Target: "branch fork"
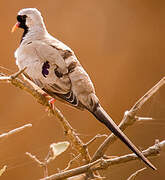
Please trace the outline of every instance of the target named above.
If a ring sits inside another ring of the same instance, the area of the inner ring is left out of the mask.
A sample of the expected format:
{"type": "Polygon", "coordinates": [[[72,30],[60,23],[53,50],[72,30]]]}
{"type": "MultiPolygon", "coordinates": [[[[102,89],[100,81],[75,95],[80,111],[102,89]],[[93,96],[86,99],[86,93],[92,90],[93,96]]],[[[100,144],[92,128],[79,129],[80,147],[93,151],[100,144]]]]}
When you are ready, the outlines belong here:
{"type": "MultiPolygon", "coordinates": [[[[0,72],[0,82],[9,82],[13,85],[27,92],[33,96],[40,104],[49,108],[51,114],[56,116],[59,120],[64,130],[65,134],[68,138],[71,143],[76,149],[81,156],[84,161],[84,165],[76,168],[60,172],[50,176],[45,175],[45,178],[40,180],[52,180],[63,179],[73,177],[70,179],[75,180],[73,176],[79,175],[85,172],[85,175],[77,176],[81,178],[79,180],[83,180],[87,177],[95,177],[94,171],[98,175],[99,175],[97,171],[101,169],[105,169],[113,165],[119,164],[138,159],[138,157],[134,154],[130,154],[114,158],[108,159],[103,159],[106,151],[109,147],[111,145],[117,140],[117,137],[112,134],[107,137],[99,147],[94,154],[92,158],[91,157],[88,150],[88,146],[97,138],[97,136],[92,139],[86,144],[80,139],[72,127],[57,107],[54,106],[54,110],[50,105],[47,98],[23,81],[18,78],[19,75],[23,73],[25,68],[17,73],[10,76],[6,76],[6,75],[0,72]]],[[[164,77],[154,86],[143,96],[134,104],[130,110],[125,112],[124,116],[120,124],[119,123],[119,128],[123,131],[129,126],[134,124],[135,122],[140,120],[140,117],[136,116],[137,112],[142,108],[143,104],[159,90],[165,83],[165,77],[164,77]]],[[[159,143],[158,142],[153,146],[150,147],[142,152],[146,156],[153,156],[158,155],[160,150],[165,146],[165,141],[159,143]]],[[[35,156],[30,155],[32,159],[35,159],[35,156]]],[[[39,160],[38,164],[44,165],[39,160]]],[[[97,179],[103,179],[98,177],[97,179]]]]}

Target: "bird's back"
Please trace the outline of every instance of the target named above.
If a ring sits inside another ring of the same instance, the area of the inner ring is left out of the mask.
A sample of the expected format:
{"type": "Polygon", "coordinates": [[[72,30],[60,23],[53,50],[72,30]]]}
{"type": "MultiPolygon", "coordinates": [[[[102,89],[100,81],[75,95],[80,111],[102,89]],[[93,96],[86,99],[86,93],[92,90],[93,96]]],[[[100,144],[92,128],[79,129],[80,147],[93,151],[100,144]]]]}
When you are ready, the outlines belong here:
{"type": "MultiPolygon", "coordinates": [[[[16,59],[19,69],[27,68],[25,72],[26,77],[42,89],[54,97],[58,96],[74,106],[81,107],[86,107],[90,108],[91,100],[91,94],[95,94],[94,86],[88,75],[80,63],[77,59],[74,53],[70,48],[60,41],[54,38],[45,32],[45,36],[40,39],[31,39],[25,36],[24,40],[21,43],[15,54],[16,59]]],[[[97,103],[97,97],[96,100],[97,103]]]]}

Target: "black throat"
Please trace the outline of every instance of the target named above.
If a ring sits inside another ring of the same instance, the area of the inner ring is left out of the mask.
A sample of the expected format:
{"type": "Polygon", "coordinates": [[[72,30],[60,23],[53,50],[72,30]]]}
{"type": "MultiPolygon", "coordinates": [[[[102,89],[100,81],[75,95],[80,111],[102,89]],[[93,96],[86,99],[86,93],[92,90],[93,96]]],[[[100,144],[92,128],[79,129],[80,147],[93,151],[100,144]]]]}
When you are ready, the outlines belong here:
{"type": "Polygon", "coordinates": [[[24,27],[24,30],[20,43],[24,40],[23,39],[28,32],[28,28],[27,25],[25,29],[24,27]]]}
{"type": "Polygon", "coordinates": [[[22,28],[24,30],[20,43],[21,43],[23,39],[28,32],[29,29],[27,25],[26,24],[26,20],[27,16],[25,15],[19,15],[17,16],[17,20],[19,23],[19,28],[22,28]]]}

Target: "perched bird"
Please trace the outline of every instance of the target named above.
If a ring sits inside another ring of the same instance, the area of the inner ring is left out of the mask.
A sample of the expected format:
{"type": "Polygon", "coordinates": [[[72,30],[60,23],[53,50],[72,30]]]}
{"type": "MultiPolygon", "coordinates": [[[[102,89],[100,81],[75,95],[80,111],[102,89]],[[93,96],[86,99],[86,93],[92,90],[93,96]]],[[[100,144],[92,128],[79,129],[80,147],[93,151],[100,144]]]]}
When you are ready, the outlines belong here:
{"type": "Polygon", "coordinates": [[[34,87],[36,89],[42,89],[42,91],[46,93],[53,98],[61,100],[73,106],[82,110],[85,109],[92,113],[94,116],[118,137],[140,158],[150,167],[155,170],[156,169],[144,155],[136,147],[118,127],[110,117],[104,110],[101,106],[99,100],[96,95],[94,87],[87,73],[83,68],[80,63],[77,59],[73,51],[67,46],[61,42],[50,35],[47,31],[40,12],[34,8],[27,8],[19,11],[17,17],[17,22],[11,31],[13,31],[18,27],[24,30],[22,38],[19,46],[15,53],[16,63],[21,71],[26,67],[26,69],[24,72],[24,78],[30,82],[34,87]]]}

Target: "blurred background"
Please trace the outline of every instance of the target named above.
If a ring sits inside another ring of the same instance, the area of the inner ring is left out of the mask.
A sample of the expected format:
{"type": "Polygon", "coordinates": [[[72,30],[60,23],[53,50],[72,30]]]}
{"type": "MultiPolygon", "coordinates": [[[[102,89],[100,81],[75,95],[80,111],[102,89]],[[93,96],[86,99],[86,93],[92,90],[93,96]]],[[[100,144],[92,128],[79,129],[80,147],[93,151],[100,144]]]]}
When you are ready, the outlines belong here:
{"type": "MultiPolygon", "coordinates": [[[[40,0],[36,1],[32,0],[17,0],[13,1],[5,0],[0,0],[0,23],[1,21],[0,50],[1,56],[0,65],[10,70],[0,69],[1,72],[13,73],[18,70],[15,64],[14,52],[19,45],[20,39],[22,34],[22,30],[18,30],[13,34],[11,34],[11,28],[16,22],[17,13],[20,9],[30,7],[36,7],[41,11],[47,28],[50,33],[73,49],[81,63],[89,74],[92,80],[95,85],[97,94],[104,107],[118,125],[121,120],[125,111],[130,109],[132,105],[165,75],[165,1],[145,0],[127,0],[123,1],[119,0],[85,0],[81,1],[73,0],[40,0]]],[[[66,140],[61,126],[55,117],[48,117],[44,107],[37,103],[35,99],[28,94],[16,88],[9,84],[0,83],[0,134],[28,123],[32,123],[33,127],[11,137],[0,143],[0,168],[4,165],[8,165],[8,170],[1,178],[5,180],[17,179],[26,180],[35,180],[43,177],[43,172],[41,168],[25,155],[26,151],[30,152],[35,155],[42,161],[47,153],[51,143],[66,140]]],[[[144,149],[154,144],[155,139],[161,140],[165,139],[165,87],[162,87],[158,93],[145,104],[138,116],[151,117],[155,120],[136,124],[125,131],[130,138],[139,148],[144,149]]],[[[93,117],[90,113],[77,110],[60,103],[56,101],[56,105],[66,117],[80,135],[84,142],[88,141],[97,134],[109,134],[108,130],[93,117]]],[[[122,180],[126,179],[135,171],[145,166],[141,161],[114,166],[101,174],[112,180],[122,180]]],[[[164,179],[165,153],[162,151],[160,156],[151,159],[152,163],[159,169],[157,171],[153,171],[148,168],[136,178],[140,180],[147,180],[164,179]]],[[[57,168],[64,169],[67,165],[67,163],[72,157],[69,152],[76,152],[71,148],[49,165],[49,174],[57,173],[57,168]]],[[[107,155],[122,155],[131,152],[119,140],[108,149],[107,155]]],[[[88,148],[92,155],[104,138],[98,140],[88,148]]],[[[74,167],[79,164],[74,163],[74,167]]]]}

